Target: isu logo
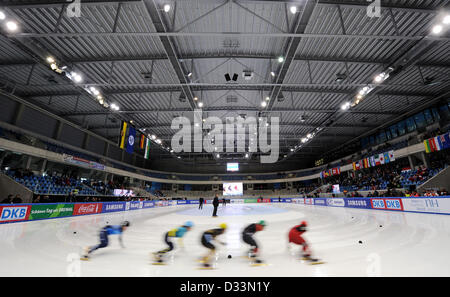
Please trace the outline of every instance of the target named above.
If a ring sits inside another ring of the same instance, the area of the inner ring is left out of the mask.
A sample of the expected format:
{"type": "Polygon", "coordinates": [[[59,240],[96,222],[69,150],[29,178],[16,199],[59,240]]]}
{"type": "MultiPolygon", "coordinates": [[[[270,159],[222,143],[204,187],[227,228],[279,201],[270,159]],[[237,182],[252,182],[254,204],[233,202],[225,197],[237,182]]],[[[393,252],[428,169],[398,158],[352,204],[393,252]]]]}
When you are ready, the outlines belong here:
{"type": "Polygon", "coordinates": [[[99,213],[101,209],[100,204],[96,203],[97,204],[87,204],[75,205],[75,209],[74,211],[75,215],[82,215],[86,214],[99,213]]]}

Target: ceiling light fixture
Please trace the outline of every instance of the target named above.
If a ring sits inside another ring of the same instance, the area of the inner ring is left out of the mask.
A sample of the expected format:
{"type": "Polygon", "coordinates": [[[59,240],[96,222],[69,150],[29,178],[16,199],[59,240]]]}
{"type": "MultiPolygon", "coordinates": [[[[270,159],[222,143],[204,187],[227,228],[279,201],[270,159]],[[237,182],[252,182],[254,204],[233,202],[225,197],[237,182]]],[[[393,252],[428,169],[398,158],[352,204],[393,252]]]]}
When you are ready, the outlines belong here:
{"type": "Polygon", "coordinates": [[[7,29],[10,31],[16,31],[18,28],[18,26],[16,22],[12,21],[8,21],[6,24],[7,29]]]}
{"type": "Polygon", "coordinates": [[[171,9],[171,8],[170,4],[165,4],[163,8],[166,13],[170,11],[171,9]]]}

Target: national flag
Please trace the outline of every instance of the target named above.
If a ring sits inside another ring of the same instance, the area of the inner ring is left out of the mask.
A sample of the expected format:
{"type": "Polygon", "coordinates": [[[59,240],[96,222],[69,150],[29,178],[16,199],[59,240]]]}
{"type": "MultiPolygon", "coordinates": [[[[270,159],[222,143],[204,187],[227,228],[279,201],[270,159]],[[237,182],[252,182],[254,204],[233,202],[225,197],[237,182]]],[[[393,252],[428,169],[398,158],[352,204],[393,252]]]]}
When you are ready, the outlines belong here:
{"type": "Polygon", "coordinates": [[[443,148],[446,149],[450,148],[450,133],[448,133],[441,136],[441,143],[443,144],[443,148]]]}
{"type": "Polygon", "coordinates": [[[364,168],[364,164],[363,160],[360,160],[359,163],[361,169],[364,168]]]}
{"type": "Polygon", "coordinates": [[[431,152],[435,152],[437,151],[437,147],[435,142],[435,138],[430,138],[432,139],[428,139],[430,147],[431,152]]]}
{"type": "Polygon", "coordinates": [[[124,150],[126,141],[125,141],[127,134],[128,130],[127,123],[128,122],[122,121],[120,139],[119,147],[124,150]]]}
{"type": "Polygon", "coordinates": [[[150,153],[150,142],[149,138],[146,138],[146,142],[145,151],[144,157],[145,159],[149,159],[150,153]]]}
{"type": "Polygon", "coordinates": [[[392,149],[390,152],[389,150],[389,156],[390,162],[391,162],[395,161],[395,157],[394,152],[392,149]]]}
{"type": "Polygon", "coordinates": [[[144,134],[141,134],[140,141],[140,149],[144,149],[145,143],[145,139],[146,139],[144,134]]]}
{"type": "Polygon", "coordinates": [[[385,152],[384,155],[385,163],[387,163],[385,164],[390,163],[390,159],[389,154],[388,152],[385,152]]]}
{"type": "Polygon", "coordinates": [[[127,142],[126,151],[130,154],[132,154],[134,150],[135,139],[136,135],[136,131],[134,127],[130,126],[128,130],[127,142]]]}
{"type": "Polygon", "coordinates": [[[354,172],[355,171],[357,170],[356,166],[356,162],[353,162],[352,164],[354,172]]]}
{"type": "Polygon", "coordinates": [[[365,159],[363,160],[364,168],[368,168],[368,164],[367,159],[365,159]]]}
{"type": "Polygon", "coordinates": [[[381,165],[381,163],[379,159],[379,155],[375,155],[375,165],[377,166],[381,165]]]}
{"type": "Polygon", "coordinates": [[[380,165],[381,164],[385,164],[384,155],[383,154],[379,154],[380,165]]]}
{"type": "Polygon", "coordinates": [[[371,167],[375,167],[376,165],[375,158],[376,157],[372,156],[370,158],[371,167]]]}
{"type": "Polygon", "coordinates": [[[424,144],[426,153],[430,153],[431,152],[431,148],[430,145],[429,140],[424,140],[424,144]]]}
{"type": "Polygon", "coordinates": [[[438,151],[442,150],[442,144],[440,142],[440,137],[438,136],[436,137],[434,137],[435,144],[436,146],[436,150],[438,151]]]}

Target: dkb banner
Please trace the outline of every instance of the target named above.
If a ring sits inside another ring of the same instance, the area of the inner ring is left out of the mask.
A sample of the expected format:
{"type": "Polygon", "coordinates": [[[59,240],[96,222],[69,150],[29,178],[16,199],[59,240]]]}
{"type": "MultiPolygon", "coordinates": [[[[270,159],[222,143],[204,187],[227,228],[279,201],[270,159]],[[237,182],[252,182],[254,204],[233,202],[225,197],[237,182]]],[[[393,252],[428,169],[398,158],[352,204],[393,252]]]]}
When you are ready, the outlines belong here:
{"type": "Polygon", "coordinates": [[[74,208],[73,204],[50,204],[42,205],[44,204],[41,204],[37,205],[32,205],[30,214],[28,220],[33,220],[51,218],[70,216],[73,214],[73,210],[74,208]]]}

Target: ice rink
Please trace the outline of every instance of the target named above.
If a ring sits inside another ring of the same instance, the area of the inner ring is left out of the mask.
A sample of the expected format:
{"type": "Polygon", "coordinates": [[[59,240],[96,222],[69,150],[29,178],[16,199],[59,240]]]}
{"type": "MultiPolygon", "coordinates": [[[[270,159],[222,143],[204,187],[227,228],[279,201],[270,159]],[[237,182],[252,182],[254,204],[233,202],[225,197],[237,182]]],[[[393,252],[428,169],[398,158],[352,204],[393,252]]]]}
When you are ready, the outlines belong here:
{"type": "Polygon", "coordinates": [[[201,211],[195,206],[174,206],[100,215],[94,215],[0,225],[0,276],[184,276],[194,277],[209,276],[271,276],[275,277],[328,276],[450,276],[450,216],[437,215],[285,204],[230,204],[219,207],[218,218],[211,218],[212,206],[206,205],[201,211]],[[187,233],[184,239],[184,249],[177,249],[168,266],[152,266],[150,253],[166,247],[162,236],[170,229],[180,225],[187,220],[193,221],[195,225],[192,231],[187,233]],[[309,230],[304,236],[310,243],[315,256],[324,260],[326,264],[310,266],[302,262],[287,249],[287,234],[290,228],[304,220],[309,223],[309,230]],[[227,241],[227,246],[220,246],[215,270],[198,270],[197,259],[208,251],[200,243],[200,236],[203,231],[215,227],[224,221],[230,227],[220,240],[227,241]],[[110,246],[93,253],[90,261],[78,261],[83,246],[98,244],[98,230],[106,224],[117,224],[126,219],[133,225],[122,235],[126,249],[121,249],[116,236],[110,236],[110,246]],[[248,261],[241,257],[248,248],[241,240],[240,232],[246,225],[264,219],[268,224],[265,230],[257,233],[255,237],[261,246],[262,257],[269,265],[261,267],[250,267],[248,261]]]}

